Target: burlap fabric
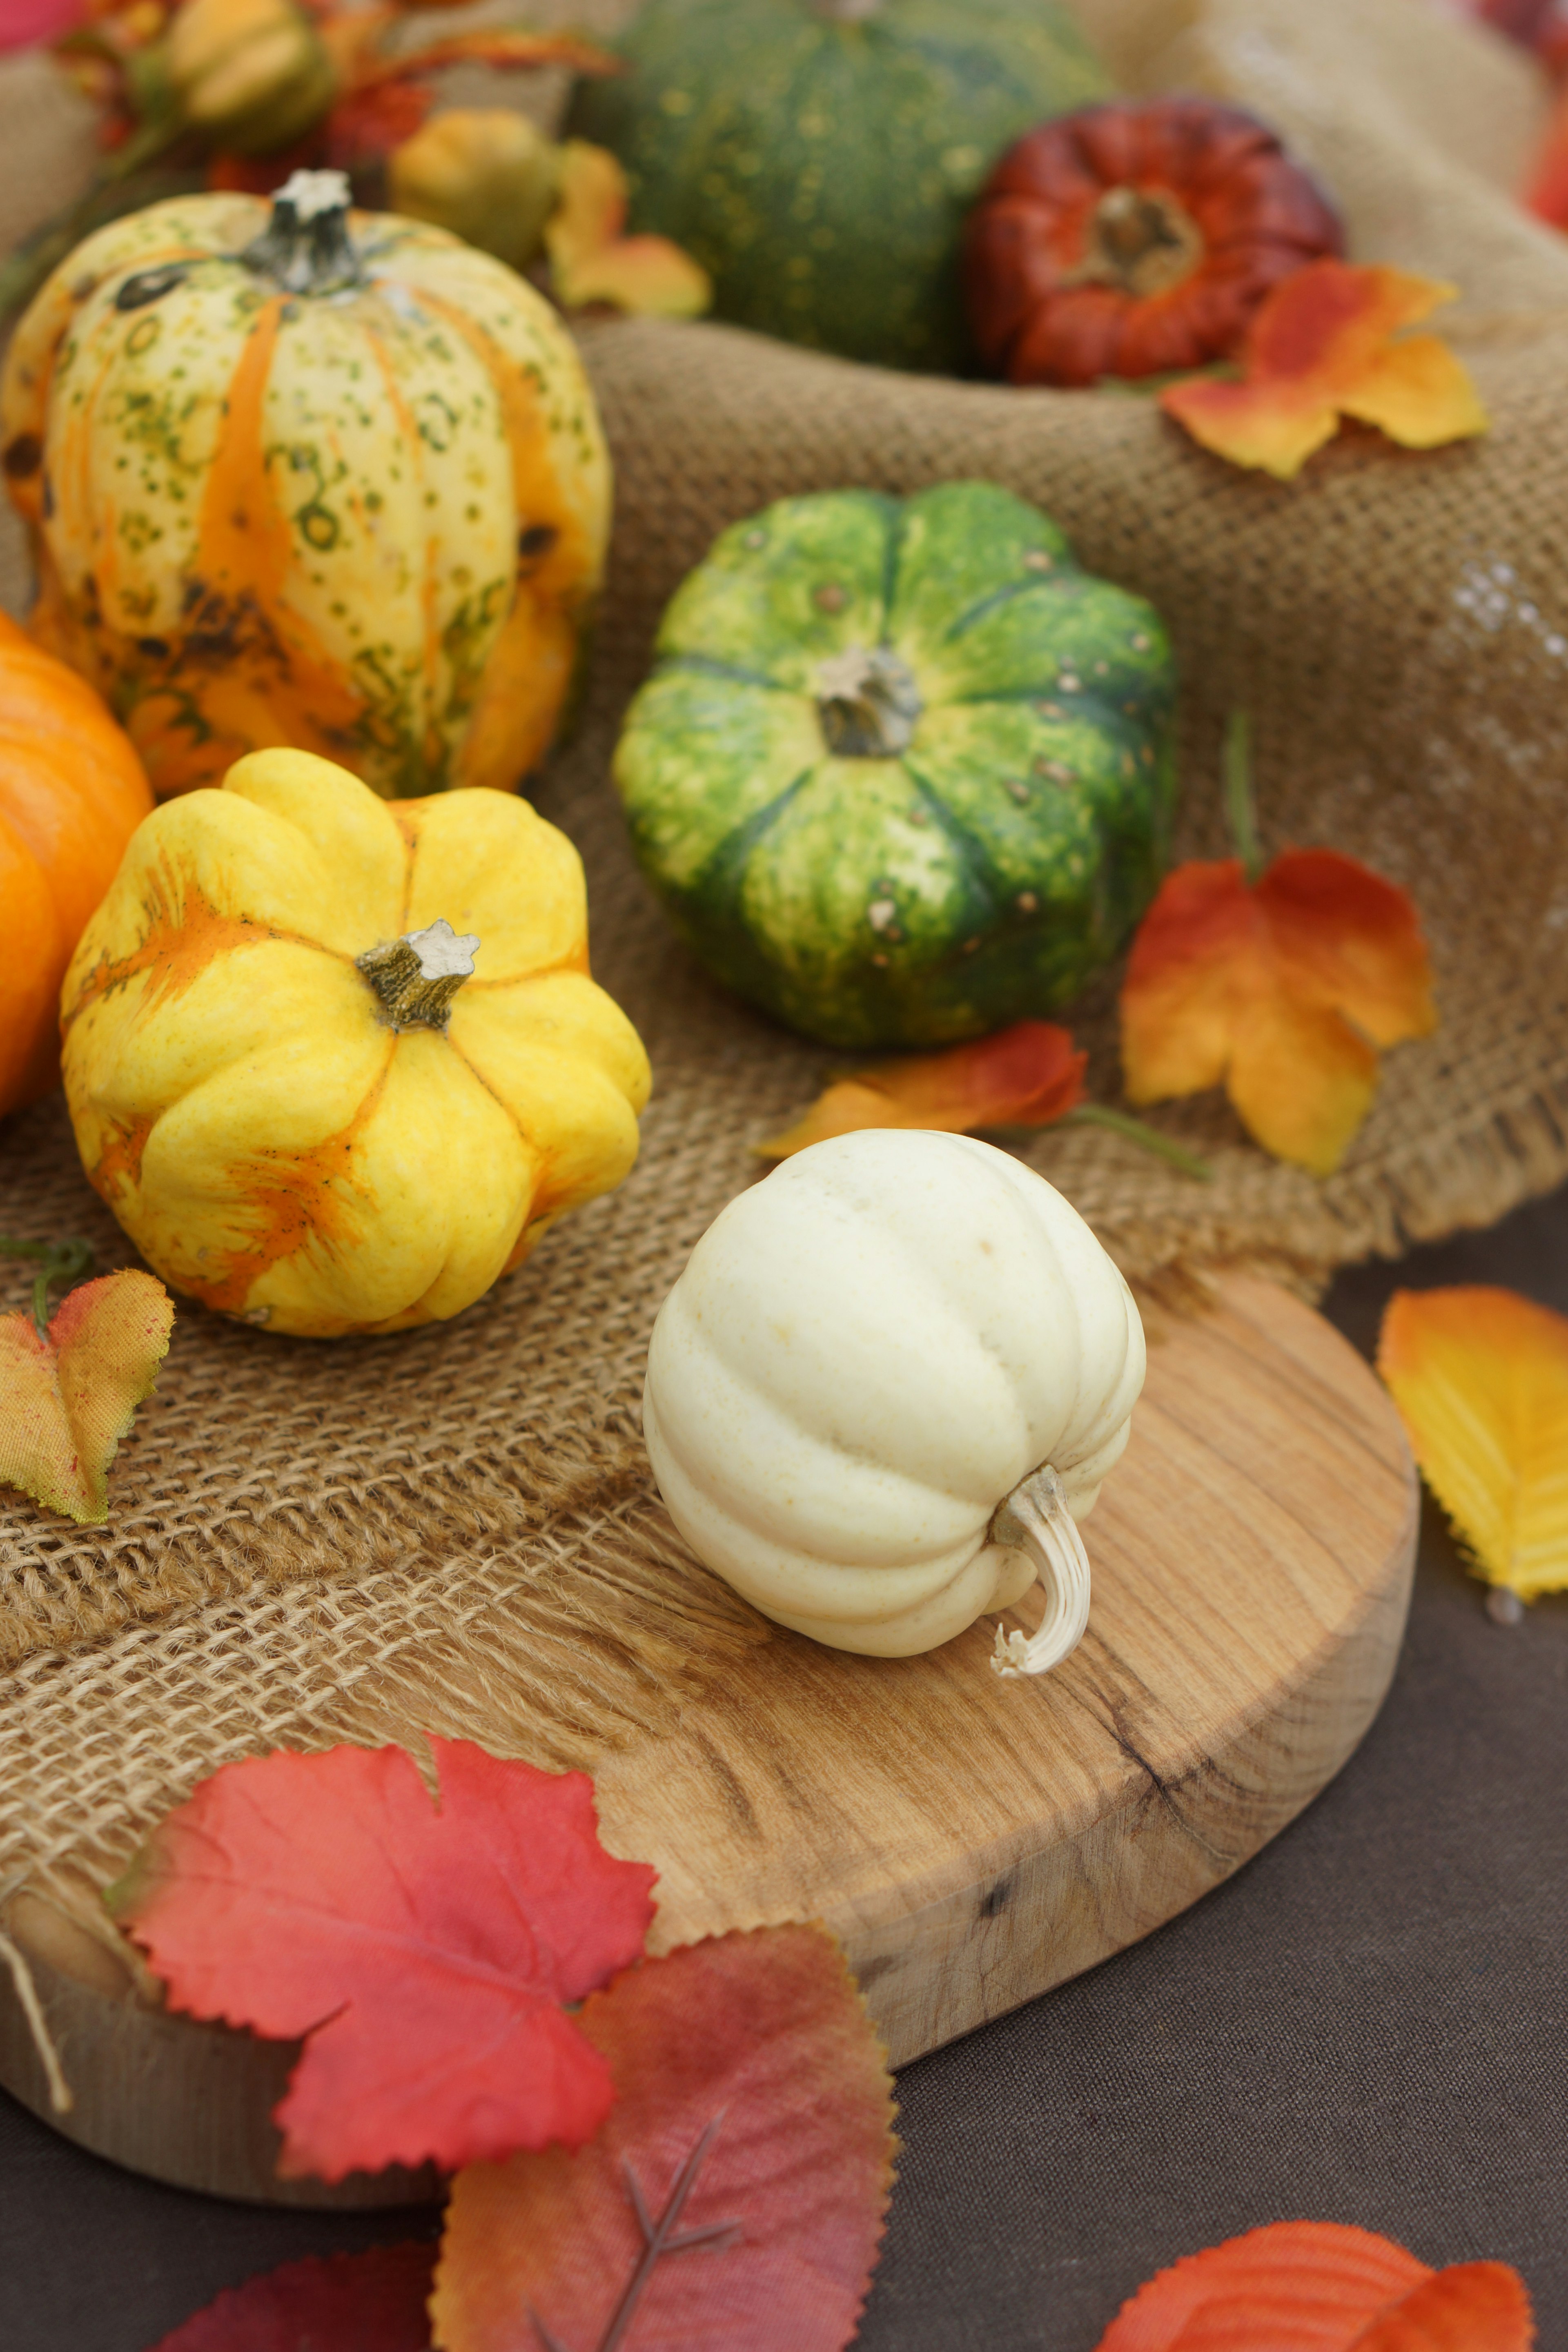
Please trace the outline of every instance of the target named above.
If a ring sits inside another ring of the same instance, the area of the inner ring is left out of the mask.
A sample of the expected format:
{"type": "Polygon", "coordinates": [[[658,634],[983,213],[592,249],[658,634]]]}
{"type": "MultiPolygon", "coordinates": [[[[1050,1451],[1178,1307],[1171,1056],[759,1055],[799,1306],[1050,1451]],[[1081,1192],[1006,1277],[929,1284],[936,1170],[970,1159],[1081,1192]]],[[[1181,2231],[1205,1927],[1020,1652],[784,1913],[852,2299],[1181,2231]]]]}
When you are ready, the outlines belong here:
{"type": "MultiPolygon", "coordinates": [[[[748,1145],[809,1097],[825,1059],[718,994],[675,944],[629,866],[605,762],[665,598],[721,526],[781,493],[858,482],[903,492],[953,475],[989,475],[1051,509],[1093,568],[1152,597],[1173,624],[1184,668],[1182,851],[1222,846],[1215,754],[1228,709],[1254,711],[1265,842],[1328,842],[1357,853],[1414,890],[1436,957],[1443,1029],[1389,1057],[1377,1108],[1339,1176],[1321,1186],[1253,1150],[1221,1102],[1206,1098],[1161,1115],[1215,1163],[1202,1187],[1101,1131],[1048,1133],[1027,1149],[1135,1276],[1243,1258],[1310,1286],[1334,1264],[1489,1219],[1568,1171],[1568,813],[1557,742],[1568,682],[1568,246],[1518,215],[1510,196],[1544,100],[1521,58],[1416,0],[1085,0],[1085,13],[1130,86],[1204,88],[1256,104],[1321,169],[1349,215],[1354,251],[1451,277],[1464,290],[1451,327],[1495,420],[1484,442],[1418,457],[1351,432],[1292,488],[1236,473],[1194,447],[1141,396],[1018,393],[866,372],[714,327],[607,322],[583,338],[616,457],[619,511],[594,688],[582,732],[537,795],[588,863],[595,971],[643,1030],[657,1076],[639,1168],[620,1192],[553,1232],[533,1262],[451,1327],[374,1343],[293,1344],[182,1311],[164,1374],[114,1473],[110,1528],[83,1533],[13,1498],[0,1507],[0,1887],[25,1867],[102,1875],[154,1812],[226,1757],[268,1745],[407,1736],[419,1724],[550,1762],[589,1762],[631,1724],[658,1724],[767,1627],[689,1560],[657,1502],[639,1443],[637,1402],[647,1328],[692,1242],[754,1170],[748,1145]]],[[[111,1265],[130,1254],[80,1178],[58,1102],[9,1123],[0,1150],[0,1230],[29,1236],[89,1231],[111,1265]]],[[[54,200],[83,156],[83,123],[27,65],[0,92],[13,233],[54,200]]],[[[1074,1014],[1101,1099],[1117,1097],[1112,975],[1074,1014]]]]}

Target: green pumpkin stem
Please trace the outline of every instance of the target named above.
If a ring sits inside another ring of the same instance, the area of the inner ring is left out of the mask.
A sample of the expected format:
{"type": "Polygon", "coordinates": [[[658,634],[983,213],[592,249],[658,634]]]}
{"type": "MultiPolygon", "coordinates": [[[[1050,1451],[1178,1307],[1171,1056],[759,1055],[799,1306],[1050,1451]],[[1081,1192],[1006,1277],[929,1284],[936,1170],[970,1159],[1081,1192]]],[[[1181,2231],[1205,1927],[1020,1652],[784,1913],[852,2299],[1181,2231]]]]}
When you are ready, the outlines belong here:
{"type": "Polygon", "coordinates": [[[269,224],[241,256],[246,266],[290,293],[321,295],[366,282],[364,270],[348,229],[352,199],[348,174],[337,170],[299,170],[275,193],[269,224]]]}
{"type": "Polygon", "coordinates": [[[819,663],[816,677],[818,717],[827,749],[837,757],[895,758],[910,746],[924,708],[914,677],[907,664],[887,649],[853,647],[819,663]]]}
{"type": "Polygon", "coordinates": [[[1258,834],[1251,773],[1251,726],[1247,711],[1237,709],[1231,713],[1226,723],[1222,759],[1227,818],[1236,852],[1241,860],[1248,887],[1257,885],[1264,871],[1265,864],[1258,834]]]}
{"type": "Polygon", "coordinates": [[[1103,1127],[1164,1160],[1196,1181],[1211,1181],[1214,1172],[1211,1163],[1131,1114],[1111,1107],[1096,1104],[1081,1104],[1055,1122],[1056,1126],[1093,1125],[1103,1127]]]}
{"type": "Polygon", "coordinates": [[[457,935],[443,917],[426,929],[374,947],[355,959],[356,966],[368,980],[384,1010],[389,1026],[399,1031],[422,1025],[445,1032],[456,993],[474,971],[474,957],[480,944],[478,935],[457,935]]]}
{"type": "Polygon", "coordinates": [[[49,1322],[47,1294],[54,1284],[72,1285],[91,1272],[96,1255],[90,1243],[78,1236],[57,1243],[30,1243],[0,1236],[0,1255],[38,1263],[39,1270],[34,1284],[32,1307],[35,1324],[40,1338],[47,1338],[49,1322]]]}

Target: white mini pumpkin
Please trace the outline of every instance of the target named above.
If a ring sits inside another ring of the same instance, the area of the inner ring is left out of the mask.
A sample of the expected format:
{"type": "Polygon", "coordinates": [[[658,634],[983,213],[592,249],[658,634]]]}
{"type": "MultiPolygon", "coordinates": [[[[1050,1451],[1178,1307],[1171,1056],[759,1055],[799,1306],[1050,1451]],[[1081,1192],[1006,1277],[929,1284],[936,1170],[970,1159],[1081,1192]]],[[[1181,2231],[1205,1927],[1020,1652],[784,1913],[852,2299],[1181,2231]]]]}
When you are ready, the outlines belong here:
{"type": "Polygon", "coordinates": [[[773,1619],[833,1646],[873,1654],[910,1655],[948,1641],[985,1612],[1010,1606],[1039,1574],[1052,1601],[1034,1639],[996,1635],[1001,1672],[1043,1672],[1075,1646],[1088,1619],[1089,1568],[1076,1530],[1123,1448],[1146,1367],[1141,1318],[1118,1268],[1063,1196],[1017,1160],[973,1139],[924,1130],[867,1130],[812,1146],[730,1203],[704,1234],[660,1310],[652,1336],[644,1400],[644,1438],[670,1516],[700,1558],[773,1619]]]}

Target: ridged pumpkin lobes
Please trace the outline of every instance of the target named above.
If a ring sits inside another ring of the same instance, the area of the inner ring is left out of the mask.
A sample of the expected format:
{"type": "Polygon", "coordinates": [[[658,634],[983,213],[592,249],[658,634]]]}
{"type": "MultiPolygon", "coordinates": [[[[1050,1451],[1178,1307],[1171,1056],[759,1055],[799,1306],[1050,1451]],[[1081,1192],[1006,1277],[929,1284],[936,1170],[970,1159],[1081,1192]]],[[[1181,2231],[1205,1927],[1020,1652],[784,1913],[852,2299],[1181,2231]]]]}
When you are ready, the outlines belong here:
{"type": "Polygon", "coordinates": [[[433,226],[348,211],[342,174],[300,173],[273,202],[235,193],[174,199],[111,224],[86,240],[45,285],[17,328],[0,387],[0,443],[9,491],[29,524],[41,585],[33,634],[94,682],[123,719],[161,796],[217,782],[246,751],[289,744],[342,762],[389,796],[482,783],[513,790],[548,747],[577,665],[579,638],[599,583],[608,527],[609,466],[591,394],[574,347],[552,306],[503,265],[433,226]]]}
{"type": "Polygon", "coordinates": [[[337,82],[327,50],[309,17],[289,0],[181,0],[168,34],[167,65],[174,91],[184,119],[228,152],[244,155],[268,152],[299,138],[332,102],[337,82]]]}
{"type": "Polygon", "coordinates": [[[67,1097],[88,1175],[148,1261],[174,1288],[270,1330],[321,1337],[395,1329],[458,1314],[522,1258],[550,1221],[620,1182],[634,1163],[649,1067],[632,1024],[588,975],[584,887],[576,851],[523,800],[477,789],[389,806],[346,772],[303,752],[271,751],[238,762],[220,791],[199,791],[159,810],[141,828],[68,973],[63,1006],[67,1097]]]}
{"type": "Polygon", "coordinates": [[[59,1073],[58,1009],[60,983],[81,929],[110,883],[128,840],[154,803],[134,749],[89,687],[0,614],[0,934],[5,947],[5,977],[0,983],[0,1115],[26,1105],[58,1083],[59,1073]]]}

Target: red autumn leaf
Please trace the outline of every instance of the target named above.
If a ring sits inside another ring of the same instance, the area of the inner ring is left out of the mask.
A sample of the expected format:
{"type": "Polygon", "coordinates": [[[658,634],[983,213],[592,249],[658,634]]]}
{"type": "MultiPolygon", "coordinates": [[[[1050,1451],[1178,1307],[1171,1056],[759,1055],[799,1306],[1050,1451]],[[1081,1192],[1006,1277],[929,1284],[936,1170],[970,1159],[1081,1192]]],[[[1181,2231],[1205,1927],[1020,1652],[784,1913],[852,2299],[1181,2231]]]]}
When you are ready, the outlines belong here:
{"type": "Polygon", "coordinates": [[[603,302],[633,313],[688,318],[700,314],[711,301],[711,282],[700,266],[668,238],[653,235],[626,236],[626,179],[620,163],[605,149],[571,139],[563,147],[557,206],[544,230],[554,294],[565,309],[603,302]]]}
{"type": "Polygon", "coordinates": [[[853,2336],[879,2249],[891,2176],[893,2106],[880,2049],[836,1942],[819,1927],[795,1925],[727,1935],[642,1964],[584,2006],[581,2027],[610,2063],[618,2097],[605,2130],[575,2156],[556,2150],[467,2168],[454,2184],[432,2309],[435,2333],[445,2352],[600,2352],[626,2339],[642,2352],[834,2352],[853,2336]]]}
{"type": "Polygon", "coordinates": [[[1451,286],[1381,266],[1355,267],[1329,257],[1307,265],[1280,282],[1253,314],[1243,348],[1241,381],[1205,377],[1169,386],[1161,394],[1161,405],[1206,447],[1239,466],[1263,468],[1286,480],[1294,477],[1312,453],[1333,436],[1342,415],[1376,425],[1404,446],[1428,448],[1484,432],[1488,421],[1468,372],[1438,337],[1398,332],[1425,318],[1457,292],[1451,286]]]}
{"type": "Polygon", "coordinates": [[[437,2249],[430,2244],[401,2243],[352,2254],[299,2260],[227,2290],[150,2348],[148,2352],[428,2352],[430,2334],[426,2307],[437,2249]]]}
{"type": "Polygon", "coordinates": [[[1146,2283],[1121,2309],[1095,2352],[1528,2352],[1533,2339],[1527,2295],[1515,2273],[1499,2264],[1469,2264],[1437,2273],[1388,2240],[1361,2229],[1333,2223],[1298,2221],[1271,2224],[1181,2260],[1146,2283]]]}
{"type": "Polygon", "coordinates": [[[66,1296],[42,1338],[31,1313],[16,1312],[0,1318],[0,1485],[19,1487],[38,1502],[83,1524],[102,1524],[108,1517],[107,1475],[119,1444],[132,1424],[136,1407],[150,1392],[169,1344],[174,1309],[162,1284],[142,1271],[125,1270],[82,1285],[66,1296]]]}
{"type": "Polygon", "coordinates": [[[1409,896],[1354,859],[1331,850],[1286,850],[1251,887],[1240,859],[1182,864],[1167,877],[1135,938],[1121,1002],[1123,1068],[1129,1097],[1142,1105],[1223,1084],[1248,1132],[1268,1151],[1323,1177],[1334,1171],[1370,1108],[1378,1077],[1377,1049],[1429,1034],[1436,1025],[1428,956],[1409,896]]]}
{"type": "Polygon", "coordinates": [[[281,2038],[309,2037],[275,2118],[285,2136],[280,2175],[339,2180],[351,2171],[433,2160],[446,2168],[559,2139],[574,2147],[599,2128],[614,2096],[608,2067],[561,2004],[579,2000],[638,1954],[651,1914],[652,1869],[610,1857],[598,1843],[591,1780],[491,1758],[472,1743],[431,1738],[441,1790],[438,1811],[405,1751],[342,1747],[310,1757],[282,1752],[223,1767],[162,1822],[110,1902],[167,1985],[171,2007],[281,2038]]]}
{"type": "MultiPolygon", "coordinates": [[[[580,75],[606,75],[620,72],[620,65],[605,51],[571,34],[537,34],[500,28],[474,30],[444,37],[374,59],[366,57],[361,41],[352,78],[362,85],[420,75],[460,64],[483,64],[497,69],[534,69],[556,64],[580,75]]],[[[353,40],[353,11],[346,12],[344,40],[353,40]]]]}
{"type": "Polygon", "coordinates": [[[85,0],[0,0],[0,51],[52,40],[69,32],[87,12],[85,0]]]}
{"type": "Polygon", "coordinates": [[[793,1128],[753,1148],[763,1157],[779,1160],[823,1139],[865,1129],[910,1128],[957,1132],[1003,1126],[1044,1126],[1062,1118],[1081,1102],[1087,1054],[1075,1050],[1068,1031],[1043,1021],[1024,1020],[977,1041],[941,1052],[879,1064],[832,1083],[793,1128]]]}

